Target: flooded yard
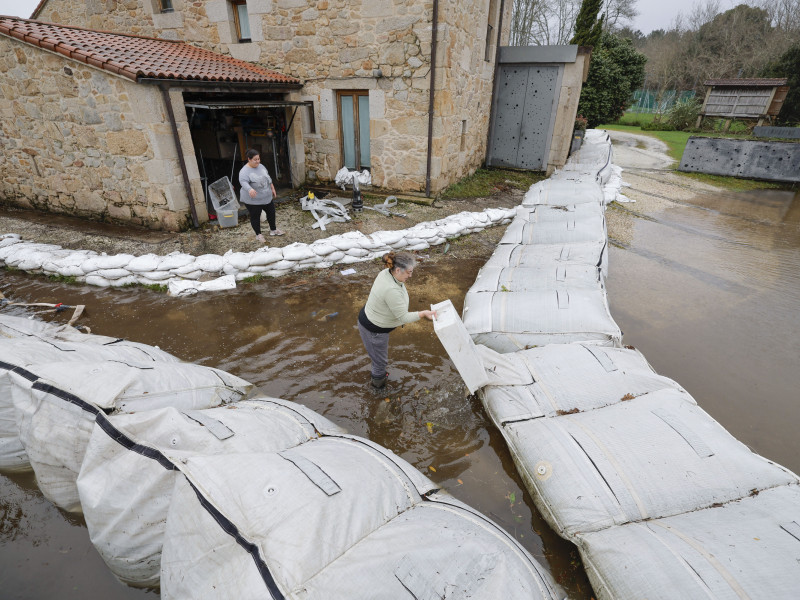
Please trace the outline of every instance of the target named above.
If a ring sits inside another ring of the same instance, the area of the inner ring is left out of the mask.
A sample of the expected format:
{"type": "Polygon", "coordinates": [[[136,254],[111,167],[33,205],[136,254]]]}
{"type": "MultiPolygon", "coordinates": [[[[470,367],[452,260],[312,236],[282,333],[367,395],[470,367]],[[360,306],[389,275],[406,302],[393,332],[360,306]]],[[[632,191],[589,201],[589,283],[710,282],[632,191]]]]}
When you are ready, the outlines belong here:
{"type": "MultiPolygon", "coordinates": [[[[427,320],[397,330],[391,335],[388,389],[377,394],[369,385],[369,364],[354,323],[378,268],[373,264],[356,266],[357,274],[343,277],[337,269],[324,278],[301,274],[241,286],[233,291],[176,299],[144,289],[109,290],[50,282],[38,277],[3,271],[0,289],[11,300],[87,304],[87,316],[81,320],[99,334],[122,337],[158,346],[184,359],[223,369],[257,384],[264,394],[300,402],[358,435],[364,436],[396,452],[450,493],[492,518],[516,537],[552,574],[574,600],[593,597],[574,546],[556,536],[541,518],[521,482],[504,442],[475,398],[469,396],[427,320]]],[[[792,192],[708,193],[677,201],[647,201],[648,172],[625,173],[639,202],[609,211],[609,234],[612,241],[608,286],[612,314],[624,332],[624,342],[640,349],[658,372],[673,378],[691,392],[702,407],[752,450],[800,472],[800,444],[793,428],[800,419],[800,316],[800,198],[792,192]]],[[[40,496],[32,475],[0,475],[0,584],[4,598],[155,598],[158,592],[128,588],[116,582],[90,544],[82,517],[59,512],[40,496]]],[[[413,311],[450,297],[458,310],[485,257],[460,258],[456,249],[433,264],[419,264],[408,286],[413,311]]]]}

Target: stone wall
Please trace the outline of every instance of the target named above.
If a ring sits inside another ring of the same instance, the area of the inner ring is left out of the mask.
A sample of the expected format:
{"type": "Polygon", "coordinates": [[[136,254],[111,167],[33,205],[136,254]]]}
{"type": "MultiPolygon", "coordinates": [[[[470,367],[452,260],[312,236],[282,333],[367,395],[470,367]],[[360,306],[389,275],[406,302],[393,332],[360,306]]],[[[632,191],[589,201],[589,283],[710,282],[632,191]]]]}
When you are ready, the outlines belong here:
{"type": "MultiPolygon", "coordinates": [[[[5,36],[0,37],[0,200],[11,205],[79,216],[109,222],[140,225],[155,229],[178,230],[189,225],[189,208],[172,135],[160,91],[155,87],[142,85],[5,36]]],[[[177,119],[184,118],[180,130],[184,151],[192,146],[180,92],[171,92],[177,119]]],[[[200,221],[207,220],[196,162],[189,160],[189,173],[195,198],[202,199],[197,208],[200,221]]]]}
{"type": "MultiPolygon", "coordinates": [[[[311,133],[304,122],[303,146],[305,154],[304,178],[331,181],[342,164],[336,91],[341,90],[369,90],[370,99],[370,128],[373,184],[402,191],[420,191],[425,189],[433,0],[248,0],[251,43],[237,43],[232,7],[228,0],[187,1],[173,0],[174,13],[159,14],[157,0],[89,0],[49,0],[38,18],[94,28],[178,39],[268,67],[304,80],[303,98],[314,102],[316,133],[311,133]]],[[[435,192],[478,168],[485,159],[500,0],[440,0],[439,32],[431,188],[435,192]],[[491,10],[494,33],[486,61],[487,19],[491,10]]],[[[507,0],[502,39],[508,39],[512,1],[507,0]]]]}

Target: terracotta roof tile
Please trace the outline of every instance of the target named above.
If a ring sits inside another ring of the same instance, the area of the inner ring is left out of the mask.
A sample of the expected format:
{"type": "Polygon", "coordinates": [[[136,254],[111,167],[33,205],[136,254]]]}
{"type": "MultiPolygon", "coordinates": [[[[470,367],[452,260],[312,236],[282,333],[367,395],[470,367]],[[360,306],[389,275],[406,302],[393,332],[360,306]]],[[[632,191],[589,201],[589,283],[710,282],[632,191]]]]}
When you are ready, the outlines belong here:
{"type": "Polygon", "coordinates": [[[142,77],[170,80],[192,80],[230,82],[244,82],[266,84],[300,84],[298,79],[243,61],[181,42],[147,37],[120,34],[59,25],[12,17],[0,16],[0,33],[129,78],[135,81],[142,77]]]}
{"type": "Polygon", "coordinates": [[[738,87],[768,87],[783,86],[787,84],[787,78],[732,78],[730,79],[712,79],[704,81],[704,86],[738,87]]]}

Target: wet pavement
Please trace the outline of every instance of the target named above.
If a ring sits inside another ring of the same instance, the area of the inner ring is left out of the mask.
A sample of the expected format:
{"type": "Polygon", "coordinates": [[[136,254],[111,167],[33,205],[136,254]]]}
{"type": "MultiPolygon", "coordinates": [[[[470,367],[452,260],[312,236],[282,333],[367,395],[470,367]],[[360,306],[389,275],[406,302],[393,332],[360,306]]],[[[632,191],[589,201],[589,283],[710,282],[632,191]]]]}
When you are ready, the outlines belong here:
{"type": "MultiPolygon", "coordinates": [[[[257,384],[266,395],[297,401],[400,455],[453,495],[481,511],[512,533],[563,585],[571,599],[589,599],[592,595],[575,548],[555,535],[542,520],[520,480],[504,442],[476,400],[469,396],[427,321],[409,325],[392,333],[390,345],[390,384],[383,394],[369,387],[369,366],[354,323],[378,267],[372,263],[355,266],[356,275],[315,277],[302,274],[240,286],[236,290],[177,300],[146,289],[109,290],[50,282],[35,276],[3,272],[0,291],[15,301],[84,303],[88,314],[81,321],[97,332],[156,345],[184,359],[221,368],[257,384]]],[[[800,350],[800,198],[792,192],[705,193],[688,200],[647,204],[648,172],[625,174],[635,186],[625,193],[642,201],[609,211],[609,231],[612,242],[608,288],[612,314],[625,333],[624,341],[639,348],[658,372],[676,379],[730,432],[756,452],[800,472],[800,444],[793,430],[799,419],[800,350]]],[[[82,518],[59,511],[42,498],[31,475],[0,476],[0,586],[4,598],[112,598],[154,597],[157,592],[129,589],[116,582],[91,546],[82,518]]],[[[417,268],[408,284],[412,310],[449,298],[460,311],[465,293],[486,257],[460,258],[457,251],[417,268]]]]}

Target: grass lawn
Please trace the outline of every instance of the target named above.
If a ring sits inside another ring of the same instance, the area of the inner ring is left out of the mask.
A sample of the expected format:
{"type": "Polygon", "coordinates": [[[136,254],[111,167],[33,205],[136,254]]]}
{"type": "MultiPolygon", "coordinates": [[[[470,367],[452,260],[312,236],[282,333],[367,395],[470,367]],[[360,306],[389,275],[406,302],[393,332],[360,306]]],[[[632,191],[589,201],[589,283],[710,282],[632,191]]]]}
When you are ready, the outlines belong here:
{"type": "Polygon", "coordinates": [[[464,178],[453,184],[441,193],[441,198],[467,198],[488,196],[496,192],[501,192],[513,188],[526,190],[533,184],[546,178],[544,172],[514,170],[510,169],[486,168],[479,168],[474,174],[464,178]]]}

